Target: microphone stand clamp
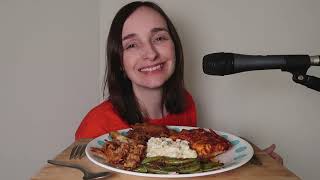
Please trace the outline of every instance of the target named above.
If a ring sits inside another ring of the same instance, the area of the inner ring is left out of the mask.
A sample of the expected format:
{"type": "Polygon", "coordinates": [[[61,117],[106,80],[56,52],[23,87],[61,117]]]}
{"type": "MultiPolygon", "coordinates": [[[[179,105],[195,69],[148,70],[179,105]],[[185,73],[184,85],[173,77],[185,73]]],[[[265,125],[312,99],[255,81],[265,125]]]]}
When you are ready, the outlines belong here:
{"type": "Polygon", "coordinates": [[[305,86],[309,88],[320,92],[320,78],[312,76],[310,76],[306,74],[311,65],[310,58],[309,56],[303,55],[292,55],[294,56],[288,55],[290,56],[285,56],[286,64],[285,66],[281,68],[282,71],[286,71],[289,72],[293,75],[292,80],[297,83],[305,86]]]}

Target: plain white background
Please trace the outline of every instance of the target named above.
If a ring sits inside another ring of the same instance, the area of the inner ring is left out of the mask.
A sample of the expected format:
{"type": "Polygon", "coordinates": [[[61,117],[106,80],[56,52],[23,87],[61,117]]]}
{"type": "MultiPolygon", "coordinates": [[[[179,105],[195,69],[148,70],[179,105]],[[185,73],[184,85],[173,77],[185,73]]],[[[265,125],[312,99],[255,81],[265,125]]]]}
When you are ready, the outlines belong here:
{"type": "MultiPolygon", "coordinates": [[[[320,122],[319,117],[320,93],[293,82],[290,73],[275,70],[247,72],[222,77],[205,75],[202,71],[202,59],[205,54],[221,51],[248,54],[306,54],[313,55],[320,54],[320,24],[318,20],[320,1],[278,0],[263,1],[259,0],[197,0],[162,0],[156,2],[162,7],[172,20],[178,31],[183,44],[185,55],[185,83],[197,103],[199,127],[207,127],[245,137],[263,149],[274,142],[277,146],[277,152],[284,158],[286,167],[303,179],[316,179],[320,177],[319,168],[320,156],[319,134],[320,122]]],[[[119,8],[130,1],[106,0],[87,1],[83,0],[60,0],[56,1],[42,0],[19,1],[15,0],[0,0],[0,82],[0,117],[1,121],[0,132],[1,148],[0,159],[1,179],[27,179],[36,173],[46,160],[52,158],[73,141],[76,128],[85,114],[101,100],[101,82],[104,69],[104,52],[106,36],[112,19],[119,8]]],[[[320,67],[312,67],[307,74],[320,77],[320,67]]]]}

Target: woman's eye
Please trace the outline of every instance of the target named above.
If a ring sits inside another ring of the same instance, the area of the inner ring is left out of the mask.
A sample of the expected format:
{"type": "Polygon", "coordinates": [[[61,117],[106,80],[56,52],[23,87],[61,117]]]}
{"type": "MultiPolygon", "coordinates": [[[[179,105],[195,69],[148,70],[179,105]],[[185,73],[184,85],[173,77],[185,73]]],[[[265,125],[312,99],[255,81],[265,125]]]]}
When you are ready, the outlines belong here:
{"type": "Polygon", "coordinates": [[[163,37],[159,37],[155,39],[158,41],[164,40],[164,38],[163,37]]]}
{"type": "Polygon", "coordinates": [[[124,49],[128,49],[133,48],[137,46],[137,45],[133,43],[131,44],[127,44],[129,45],[125,46],[126,48],[124,49]]]}
{"type": "Polygon", "coordinates": [[[164,36],[160,36],[156,38],[155,37],[155,41],[163,41],[168,39],[168,38],[164,36]]]}

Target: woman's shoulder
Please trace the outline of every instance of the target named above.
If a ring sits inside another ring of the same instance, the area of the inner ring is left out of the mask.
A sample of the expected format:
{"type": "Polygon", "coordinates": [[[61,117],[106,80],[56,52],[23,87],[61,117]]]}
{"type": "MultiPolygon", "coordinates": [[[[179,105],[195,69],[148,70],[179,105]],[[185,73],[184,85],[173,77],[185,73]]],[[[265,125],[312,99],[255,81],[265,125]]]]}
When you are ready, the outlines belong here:
{"type": "Polygon", "coordinates": [[[89,124],[100,124],[101,126],[102,122],[104,124],[108,121],[112,120],[113,121],[117,120],[121,120],[121,119],[116,111],[115,111],[111,102],[107,100],[105,100],[91,109],[86,115],[83,120],[84,123],[89,124]]]}
{"type": "Polygon", "coordinates": [[[84,118],[81,123],[76,132],[76,139],[83,138],[93,138],[111,131],[121,129],[128,128],[128,124],[124,121],[123,120],[114,109],[112,104],[110,101],[106,100],[101,103],[90,110],[84,118]]]}
{"type": "Polygon", "coordinates": [[[108,100],[104,100],[104,101],[97,105],[89,111],[89,114],[104,113],[115,113],[112,103],[108,100]]]}
{"type": "Polygon", "coordinates": [[[110,100],[105,100],[98,105],[91,109],[86,116],[85,120],[86,119],[88,119],[92,121],[103,121],[104,123],[107,121],[111,122],[109,121],[115,122],[119,121],[123,122],[123,120],[116,110],[112,104],[110,100]]]}

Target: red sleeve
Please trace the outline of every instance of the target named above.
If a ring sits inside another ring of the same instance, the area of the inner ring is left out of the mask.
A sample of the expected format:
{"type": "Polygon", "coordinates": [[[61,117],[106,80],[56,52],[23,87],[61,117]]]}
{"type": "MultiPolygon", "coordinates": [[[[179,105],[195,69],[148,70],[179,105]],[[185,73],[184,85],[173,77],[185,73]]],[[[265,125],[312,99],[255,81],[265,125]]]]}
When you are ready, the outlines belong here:
{"type": "Polygon", "coordinates": [[[106,101],[91,110],[85,117],[82,121],[77,130],[75,134],[75,139],[77,140],[81,138],[94,138],[99,136],[110,132],[111,131],[128,128],[129,126],[113,109],[111,103],[107,101],[106,101]]]}

